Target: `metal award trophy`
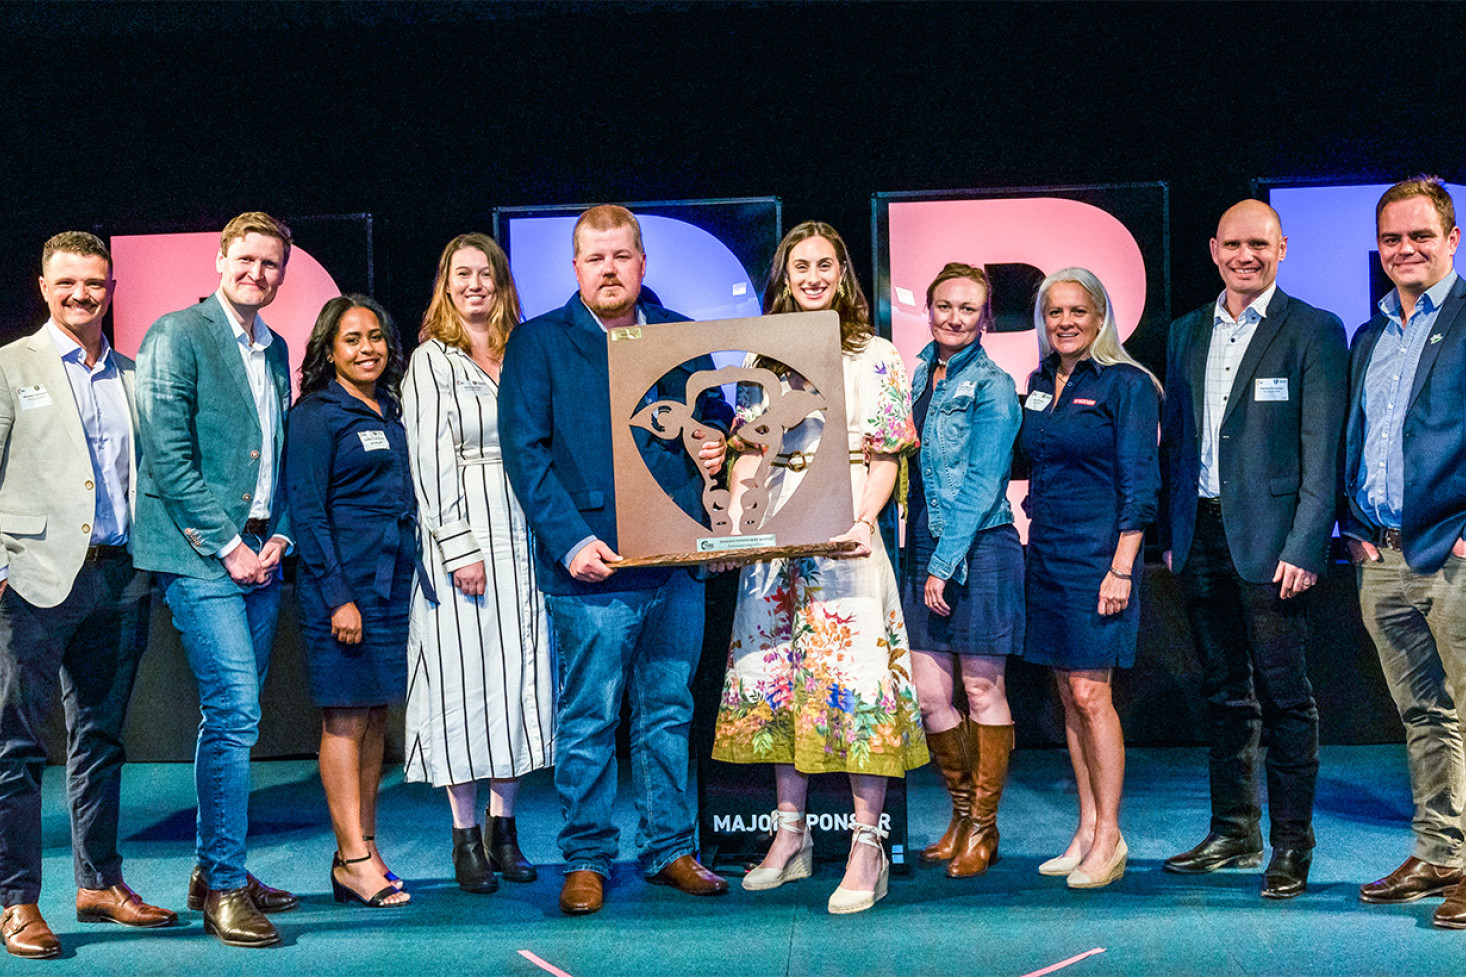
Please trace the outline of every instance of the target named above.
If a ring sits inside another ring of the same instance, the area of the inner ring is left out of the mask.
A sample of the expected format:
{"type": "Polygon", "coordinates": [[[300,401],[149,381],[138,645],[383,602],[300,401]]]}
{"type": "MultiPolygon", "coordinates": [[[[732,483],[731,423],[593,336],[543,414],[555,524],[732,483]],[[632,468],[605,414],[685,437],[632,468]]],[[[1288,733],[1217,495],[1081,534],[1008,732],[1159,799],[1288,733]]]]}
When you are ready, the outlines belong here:
{"type": "Polygon", "coordinates": [[[748,562],[834,553],[855,548],[855,543],[830,543],[830,538],[849,531],[854,514],[838,315],[833,310],[698,322],[661,323],[610,329],[608,347],[618,550],[623,559],[616,567],[686,565],[717,561],[748,562]],[[720,474],[703,473],[702,501],[707,525],[689,516],[669,498],[643,462],[634,431],[681,442],[683,450],[696,460],[702,442],[718,440],[721,433],[698,423],[692,415],[699,396],[707,390],[733,383],[763,406],[732,431],[743,452],[760,456],[755,471],[731,485],[736,454],[731,446],[720,474]],[[693,372],[681,400],[649,399],[659,379],[681,364],[716,351],[745,351],[747,364],[693,372]],[[771,498],[770,484],[775,465],[787,469],[776,498],[771,498]],[[785,446],[796,442],[808,447],[790,452],[785,446]]]}

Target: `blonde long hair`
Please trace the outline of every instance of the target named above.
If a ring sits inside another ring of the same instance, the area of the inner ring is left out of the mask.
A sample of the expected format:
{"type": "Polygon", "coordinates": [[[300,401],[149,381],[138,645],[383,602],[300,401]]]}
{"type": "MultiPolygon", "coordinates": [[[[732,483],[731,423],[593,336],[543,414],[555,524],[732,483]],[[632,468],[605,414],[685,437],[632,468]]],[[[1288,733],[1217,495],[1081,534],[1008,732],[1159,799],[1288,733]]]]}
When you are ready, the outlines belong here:
{"type": "Polygon", "coordinates": [[[1052,353],[1046,330],[1044,308],[1050,290],[1057,283],[1072,283],[1084,289],[1101,320],[1100,328],[1089,350],[1089,355],[1095,362],[1106,366],[1124,364],[1132,366],[1142,371],[1151,379],[1159,395],[1163,393],[1162,385],[1154,373],[1134,359],[1125,349],[1118,336],[1118,328],[1109,294],[1096,275],[1084,268],[1070,267],[1052,273],[1045,277],[1038,288],[1034,308],[1034,321],[1041,361],[1052,353]]]}
{"type": "Polygon", "coordinates": [[[434,339],[470,352],[470,340],[465,323],[453,304],[450,292],[452,256],[461,249],[473,248],[482,252],[488,260],[494,280],[494,298],[489,320],[488,337],[489,351],[495,358],[502,357],[510,332],[522,319],[522,311],[506,253],[488,234],[473,232],[458,235],[447,244],[440,257],[431,301],[424,315],[419,334],[419,341],[434,339]]]}

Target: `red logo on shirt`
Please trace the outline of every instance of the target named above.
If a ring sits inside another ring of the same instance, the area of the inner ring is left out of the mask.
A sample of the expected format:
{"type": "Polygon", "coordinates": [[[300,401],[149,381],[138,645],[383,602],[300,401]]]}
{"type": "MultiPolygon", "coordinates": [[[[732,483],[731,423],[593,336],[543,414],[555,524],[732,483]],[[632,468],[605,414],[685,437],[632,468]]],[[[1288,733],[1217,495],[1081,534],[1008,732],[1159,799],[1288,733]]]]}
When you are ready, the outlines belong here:
{"type": "Polygon", "coordinates": [[[1077,405],[1090,406],[1096,406],[1096,401],[1092,399],[1082,398],[1074,398],[1072,402],[1077,405]]]}

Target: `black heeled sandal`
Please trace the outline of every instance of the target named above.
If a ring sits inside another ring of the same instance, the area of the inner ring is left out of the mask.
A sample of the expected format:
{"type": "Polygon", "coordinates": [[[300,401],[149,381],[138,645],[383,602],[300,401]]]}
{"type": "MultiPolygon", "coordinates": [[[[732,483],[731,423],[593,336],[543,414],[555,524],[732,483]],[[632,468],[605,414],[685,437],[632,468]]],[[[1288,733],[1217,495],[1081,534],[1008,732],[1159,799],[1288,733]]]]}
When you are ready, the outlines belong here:
{"type": "MultiPolygon", "coordinates": [[[[402,891],[405,887],[403,880],[397,875],[389,869],[385,869],[383,874],[385,879],[397,890],[402,891]]],[[[362,841],[375,847],[375,835],[371,836],[363,836],[362,841]]]]}
{"type": "Polygon", "coordinates": [[[331,875],[333,898],[338,903],[356,902],[369,908],[397,908],[410,904],[410,898],[399,902],[387,902],[386,900],[402,891],[390,884],[385,886],[370,898],[364,897],[338,880],[334,873],[337,868],[345,868],[349,865],[370,860],[371,854],[353,859],[341,859],[339,852],[334,854],[331,875]]]}

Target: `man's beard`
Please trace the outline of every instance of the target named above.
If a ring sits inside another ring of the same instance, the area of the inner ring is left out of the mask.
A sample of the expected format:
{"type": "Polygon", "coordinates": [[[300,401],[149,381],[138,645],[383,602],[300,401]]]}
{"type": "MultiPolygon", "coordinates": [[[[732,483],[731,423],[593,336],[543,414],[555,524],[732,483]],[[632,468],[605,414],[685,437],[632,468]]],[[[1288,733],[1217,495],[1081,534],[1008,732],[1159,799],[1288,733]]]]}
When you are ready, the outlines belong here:
{"type": "MultiPolygon", "coordinates": [[[[616,318],[627,313],[635,306],[640,291],[634,293],[618,280],[610,284],[616,284],[621,286],[623,297],[613,302],[607,299],[601,298],[602,292],[599,286],[595,292],[592,301],[587,303],[588,307],[598,316],[604,319],[609,318],[616,318]]],[[[602,287],[609,283],[602,282],[602,287]]]]}

